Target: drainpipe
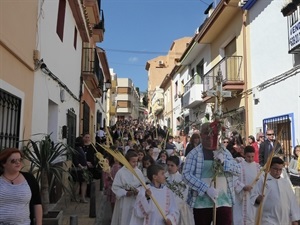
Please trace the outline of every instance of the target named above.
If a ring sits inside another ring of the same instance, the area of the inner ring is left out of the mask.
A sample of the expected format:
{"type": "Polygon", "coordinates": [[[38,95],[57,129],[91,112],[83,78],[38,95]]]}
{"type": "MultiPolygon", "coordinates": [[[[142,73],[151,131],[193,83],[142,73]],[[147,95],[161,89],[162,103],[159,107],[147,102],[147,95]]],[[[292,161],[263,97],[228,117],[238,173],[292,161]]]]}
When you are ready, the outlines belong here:
{"type": "MultiPolygon", "coordinates": [[[[247,41],[246,36],[247,36],[246,32],[247,16],[248,11],[244,9],[243,14],[243,26],[242,24],[243,30],[243,42],[244,66],[244,72],[245,90],[249,89],[248,88],[248,84],[247,61],[247,41]]],[[[247,138],[249,135],[249,111],[248,106],[249,108],[248,99],[249,101],[248,95],[249,94],[245,93],[245,134],[246,134],[245,138],[247,138]]]]}

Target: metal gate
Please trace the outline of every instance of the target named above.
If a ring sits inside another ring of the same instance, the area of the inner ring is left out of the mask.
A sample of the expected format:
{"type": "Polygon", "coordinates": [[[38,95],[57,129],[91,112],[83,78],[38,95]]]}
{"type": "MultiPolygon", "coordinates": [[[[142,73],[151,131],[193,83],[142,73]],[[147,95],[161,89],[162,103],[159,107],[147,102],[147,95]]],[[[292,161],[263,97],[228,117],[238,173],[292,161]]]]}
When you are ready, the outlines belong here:
{"type": "Polygon", "coordinates": [[[290,159],[292,154],[291,135],[291,121],[289,115],[284,115],[280,116],[266,119],[263,120],[263,130],[265,134],[267,129],[271,129],[274,130],[275,136],[275,140],[279,142],[281,144],[283,151],[283,157],[286,162],[289,162],[290,159]]]}
{"type": "Polygon", "coordinates": [[[76,131],[76,115],[74,109],[69,109],[67,113],[67,129],[68,127],[67,143],[68,145],[74,148],[75,147],[76,131]]]}
{"type": "Polygon", "coordinates": [[[1,89],[0,90],[0,148],[14,147],[18,148],[19,146],[19,138],[20,127],[21,105],[21,99],[1,89]]]}

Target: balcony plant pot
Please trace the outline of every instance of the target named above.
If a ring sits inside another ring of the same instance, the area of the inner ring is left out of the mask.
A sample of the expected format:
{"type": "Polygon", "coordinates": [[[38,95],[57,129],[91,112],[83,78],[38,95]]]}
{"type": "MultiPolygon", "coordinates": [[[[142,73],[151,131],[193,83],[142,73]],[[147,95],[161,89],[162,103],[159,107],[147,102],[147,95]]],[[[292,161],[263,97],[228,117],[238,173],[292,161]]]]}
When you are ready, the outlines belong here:
{"type": "Polygon", "coordinates": [[[297,6],[299,6],[300,4],[300,0],[292,0],[292,4],[293,3],[297,6]]]}
{"type": "Polygon", "coordinates": [[[297,6],[292,2],[289,3],[281,9],[281,11],[284,17],[291,15],[297,8],[297,6]]]}

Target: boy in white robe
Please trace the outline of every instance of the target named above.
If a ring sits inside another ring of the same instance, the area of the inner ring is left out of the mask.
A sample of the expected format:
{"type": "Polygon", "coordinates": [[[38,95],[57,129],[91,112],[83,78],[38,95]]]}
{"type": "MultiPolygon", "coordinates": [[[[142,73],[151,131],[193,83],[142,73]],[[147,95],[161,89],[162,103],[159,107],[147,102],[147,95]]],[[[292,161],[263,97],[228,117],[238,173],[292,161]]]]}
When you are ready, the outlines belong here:
{"type": "Polygon", "coordinates": [[[252,225],[255,221],[256,209],[250,201],[250,194],[253,187],[252,185],[260,171],[260,165],[254,161],[255,151],[254,147],[250,146],[245,146],[244,151],[245,160],[240,162],[241,168],[241,173],[239,176],[234,188],[235,190],[235,199],[236,201],[233,207],[233,225],[252,225]]]}
{"type": "Polygon", "coordinates": [[[132,225],[178,225],[179,217],[179,211],[177,205],[175,201],[175,197],[172,191],[164,185],[165,181],[165,172],[162,166],[157,164],[153,164],[147,168],[147,175],[152,184],[148,185],[149,189],[146,190],[141,188],[137,197],[134,207],[133,214],[131,220],[129,224],[132,225]],[[151,195],[155,198],[163,212],[166,217],[165,221],[163,217],[154,203],[150,197],[151,195]]]}
{"type": "Polygon", "coordinates": [[[272,160],[269,173],[268,172],[267,177],[266,184],[264,194],[262,195],[262,191],[264,180],[264,176],[261,176],[257,184],[253,189],[250,199],[253,205],[258,206],[263,203],[261,225],[298,225],[298,221],[300,218],[300,208],[297,202],[296,197],[290,185],[285,178],[281,178],[281,174],[284,167],[284,161],[278,157],[274,157],[272,160]]]}
{"type": "Polygon", "coordinates": [[[179,223],[177,224],[184,225],[194,225],[194,221],[192,209],[187,203],[186,201],[188,192],[188,187],[183,181],[182,176],[178,171],[180,163],[180,160],[178,156],[170,156],[167,160],[168,171],[166,174],[167,186],[172,190],[175,195],[175,199],[179,209],[180,215],[179,223]]]}
{"type": "MultiPolygon", "coordinates": [[[[136,197],[138,193],[138,189],[141,185],[138,179],[124,166],[116,173],[112,186],[112,190],[116,196],[116,201],[112,217],[111,225],[130,225],[130,216],[132,213],[134,202],[135,204],[136,197]]],[[[137,167],[138,160],[138,156],[136,152],[129,150],[125,157],[136,172],[142,181],[145,182],[144,177],[141,171],[137,167]]]]}

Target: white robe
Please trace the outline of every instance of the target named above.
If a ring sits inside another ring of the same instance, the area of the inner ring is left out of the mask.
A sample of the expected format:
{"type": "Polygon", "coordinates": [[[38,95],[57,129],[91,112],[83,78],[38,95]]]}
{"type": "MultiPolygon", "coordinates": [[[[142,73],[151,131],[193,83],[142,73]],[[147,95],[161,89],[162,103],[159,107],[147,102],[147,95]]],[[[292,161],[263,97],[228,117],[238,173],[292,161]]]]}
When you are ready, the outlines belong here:
{"type": "MultiPolygon", "coordinates": [[[[182,194],[183,194],[183,199],[178,196],[174,193],[176,202],[178,206],[180,214],[179,225],[194,225],[194,220],[192,208],[186,203],[188,192],[188,187],[186,187],[182,194]]],[[[172,184],[173,181],[178,182],[183,182],[182,177],[182,176],[178,171],[174,174],[169,174],[167,171],[166,176],[166,178],[168,182],[172,184]]]]}
{"type": "Polygon", "coordinates": [[[256,209],[250,201],[250,193],[252,192],[244,191],[243,190],[244,186],[249,185],[251,185],[260,171],[260,166],[259,164],[255,162],[249,163],[245,161],[240,162],[241,168],[241,173],[235,185],[235,203],[233,206],[233,224],[236,225],[250,225],[254,224],[255,221],[256,209]]]}
{"type": "MultiPolygon", "coordinates": [[[[134,202],[135,204],[136,197],[134,196],[127,197],[126,195],[127,191],[128,190],[132,187],[137,188],[141,185],[138,179],[124,166],[117,172],[112,185],[112,191],[115,193],[116,197],[116,201],[113,214],[112,217],[111,225],[129,225],[130,220],[130,216],[132,213],[134,202]]],[[[145,182],[144,177],[141,171],[137,168],[134,169],[143,182],[145,182]]]]}
{"type": "MultiPolygon", "coordinates": [[[[138,195],[135,203],[133,212],[130,223],[126,224],[129,225],[165,225],[164,220],[158,209],[151,199],[147,200],[145,196],[145,189],[141,188],[138,195]]],[[[173,193],[170,189],[165,186],[161,188],[156,188],[148,184],[148,188],[150,188],[152,195],[156,200],[158,204],[163,211],[166,217],[171,221],[172,225],[179,225],[178,220],[179,222],[179,211],[177,205],[175,201],[175,197],[173,193]]]]}
{"type": "MultiPolygon", "coordinates": [[[[293,192],[292,188],[285,178],[281,178],[277,179],[273,178],[270,174],[268,174],[266,184],[264,196],[263,201],[260,203],[263,204],[263,207],[261,225],[290,225],[292,221],[296,221],[300,219],[300,208],[297,202],[295,194],[293,192]]],[[[256,206],[255,203],[256,198],[260,195],[263,185],[264,180],[264,176],[262,176],[255,187],[254,187],[250,197],[251,203],[256,206]]]]}

